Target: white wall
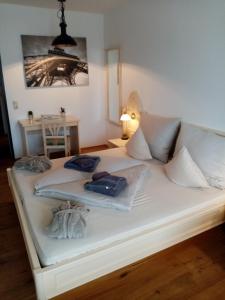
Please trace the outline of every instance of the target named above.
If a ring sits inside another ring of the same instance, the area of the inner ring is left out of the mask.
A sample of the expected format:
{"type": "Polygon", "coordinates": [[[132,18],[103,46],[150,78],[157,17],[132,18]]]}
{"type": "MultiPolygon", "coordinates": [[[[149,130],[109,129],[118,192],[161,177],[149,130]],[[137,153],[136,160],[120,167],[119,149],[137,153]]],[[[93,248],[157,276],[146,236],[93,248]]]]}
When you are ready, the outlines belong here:
{"type": "Polygon", "coordinates": [[[0,4],[0,52],[2,59],[3,70],[8,108],[14,148],[16,157],[22,156],[22,143],[20,129],[17,120],[26,118],[28,110],[32,110],[35,116],[45,113],[58,113],[61,106],[65,107],[67,112],[72,114],[80,119],[80,142],[82,147],[105,143],[105,115],[106,113],[104,91],[104,24],[103,15],[66,11],[66,20],[68,24],[68,33],[74,36],[87,37],[87,51],[89,67],[89,86],[82,87],[40,88],[26,88],[24,78],[22,51],[20,37],[21,34],[41,35],[51,35],[55,36],[59,34],[59,21],[57,17],[57,10],[35,8],[4,4],[0,4]],[[13,109],[13,101],[17,101],[19,105],[19,109],[13,109]]]}
{"type": "MultiPolygon", "coordinates": [[[[225,0],[130,0],[128,6],[124,6],[120,11],[113,11],[105,16],[105,48],[121,46],[121,58],[123,65],[122,74],[123,80],[123,102],[125,103],[131,91],[138,90],[145,110],[158,114],[179,116],[190,122],[217,129],[225,130],[225,0]]],[[[108,136],[113,136],[119,132],[118,128],[108,124],[108,136]]]]}

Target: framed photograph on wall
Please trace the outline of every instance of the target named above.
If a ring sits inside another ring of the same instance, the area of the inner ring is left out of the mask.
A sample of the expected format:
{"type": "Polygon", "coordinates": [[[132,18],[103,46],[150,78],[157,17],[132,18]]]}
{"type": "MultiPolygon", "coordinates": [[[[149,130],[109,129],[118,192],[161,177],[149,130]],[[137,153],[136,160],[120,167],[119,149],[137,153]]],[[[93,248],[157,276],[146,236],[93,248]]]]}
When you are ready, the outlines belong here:
{"type": "Polygon", "coordinates": [[[29,88],[36,87],[72,86],[85,86],[89,84],[86,38],[74,38],[78,46],[67,48],[64,50],[52,47],[51,44],[54,38],[50,36],[21,35],[22,47],[24,63],[24,69],[26,86],[29,88]]]}

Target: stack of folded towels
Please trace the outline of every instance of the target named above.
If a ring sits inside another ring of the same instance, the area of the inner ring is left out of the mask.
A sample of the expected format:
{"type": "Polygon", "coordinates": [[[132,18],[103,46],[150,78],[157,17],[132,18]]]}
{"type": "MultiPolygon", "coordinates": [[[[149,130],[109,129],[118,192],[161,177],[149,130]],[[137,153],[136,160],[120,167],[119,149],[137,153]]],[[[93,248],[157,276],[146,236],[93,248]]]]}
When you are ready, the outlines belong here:
{"type": "Polygon", "coordinates": [[[77,155],[79,156],[75,156],[65,163],[64,166],[65,168],[72,169],[79,171],[86,172],[90,172],[88,173],[94,172],[94,171],[99,163],[100,161],[100,157],[96,156],[82,155],[77,155]]]}
{"type": "Polygon", "coordinates": [[[97,172],[99,173],[95,173],[92,177],[92,181],[84,183],[84,188],[87,190],[103,194],[114,197],[118,196],[127,186],[127,181],[125,177],[123,177],[111,175],[107,172],[97,172]]]}
{"type": "MultiPolygon", "coordinates": [[[[92,177],[92,181],[84,183],[84,188],[87,190],[106,195],[114,197],[118,196],[128,185],[127,181],[125,177],[116,176],[112,175],[107,172],[97,172],[92,177]]],[[[77,170],[83,172],[90,172],[88,173],[94,172],[96,168],[100,161],[100,157],[96,156],[82,155],[78,155],[80,156],[75,156],[64,164],[65,168],[77,170]]]]}

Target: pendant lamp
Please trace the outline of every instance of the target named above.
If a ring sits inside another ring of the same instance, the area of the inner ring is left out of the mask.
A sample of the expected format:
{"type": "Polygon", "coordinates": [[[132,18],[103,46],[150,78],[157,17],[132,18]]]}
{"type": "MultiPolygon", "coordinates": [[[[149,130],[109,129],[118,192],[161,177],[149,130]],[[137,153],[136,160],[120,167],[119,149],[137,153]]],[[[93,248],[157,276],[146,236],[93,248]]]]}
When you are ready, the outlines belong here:
{"type": "Polygon", "coordinates": [[[63,49],[67,47],[73,47],[77,45],[76,41],[71,37],[72,36],[67,35],[66,29],[67,25],[65,19],[64,11],[65,9],[64,2],[67,0],[58,0],[60,3],[60,8],[58,12],[58,15],[60,19],[60,25],[59,23],[61,30],[61,34],[54,39],[52,43],[52,47],[53,46],[56,48],[63,49]]]}

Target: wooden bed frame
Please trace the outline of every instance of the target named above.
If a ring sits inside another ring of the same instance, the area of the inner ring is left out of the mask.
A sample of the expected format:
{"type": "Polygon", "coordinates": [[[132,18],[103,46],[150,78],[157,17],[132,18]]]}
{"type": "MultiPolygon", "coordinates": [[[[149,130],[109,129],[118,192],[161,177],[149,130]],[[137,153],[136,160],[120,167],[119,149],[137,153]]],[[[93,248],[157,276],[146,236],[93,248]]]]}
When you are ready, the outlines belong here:
{"type": "MultiPolygon", "coordinates": [[[[210,205],[205,209],[198,212],[189,214],[185,217],[174,219],[174,220],[150,230],[144,230],[140,234],[127,238],[121,239],[104,247],[100,247],[96,250],[90,251],[73,259],[69,259],[59,263],[46,267],[41,266],[32,238],[20,196],[15,183],[11,169],[7,169],[8,180],[14,200],[22,231],[30,263],[35,283],[37,298],[40,300],[45,300],[53,297],[84,284],[97,278],[121,268],[169,247],[218,225],[225,221],[225,197],[210,205]]],[[[216,132],[221,135],[225,135],[223,132],[216,132]]]]}

